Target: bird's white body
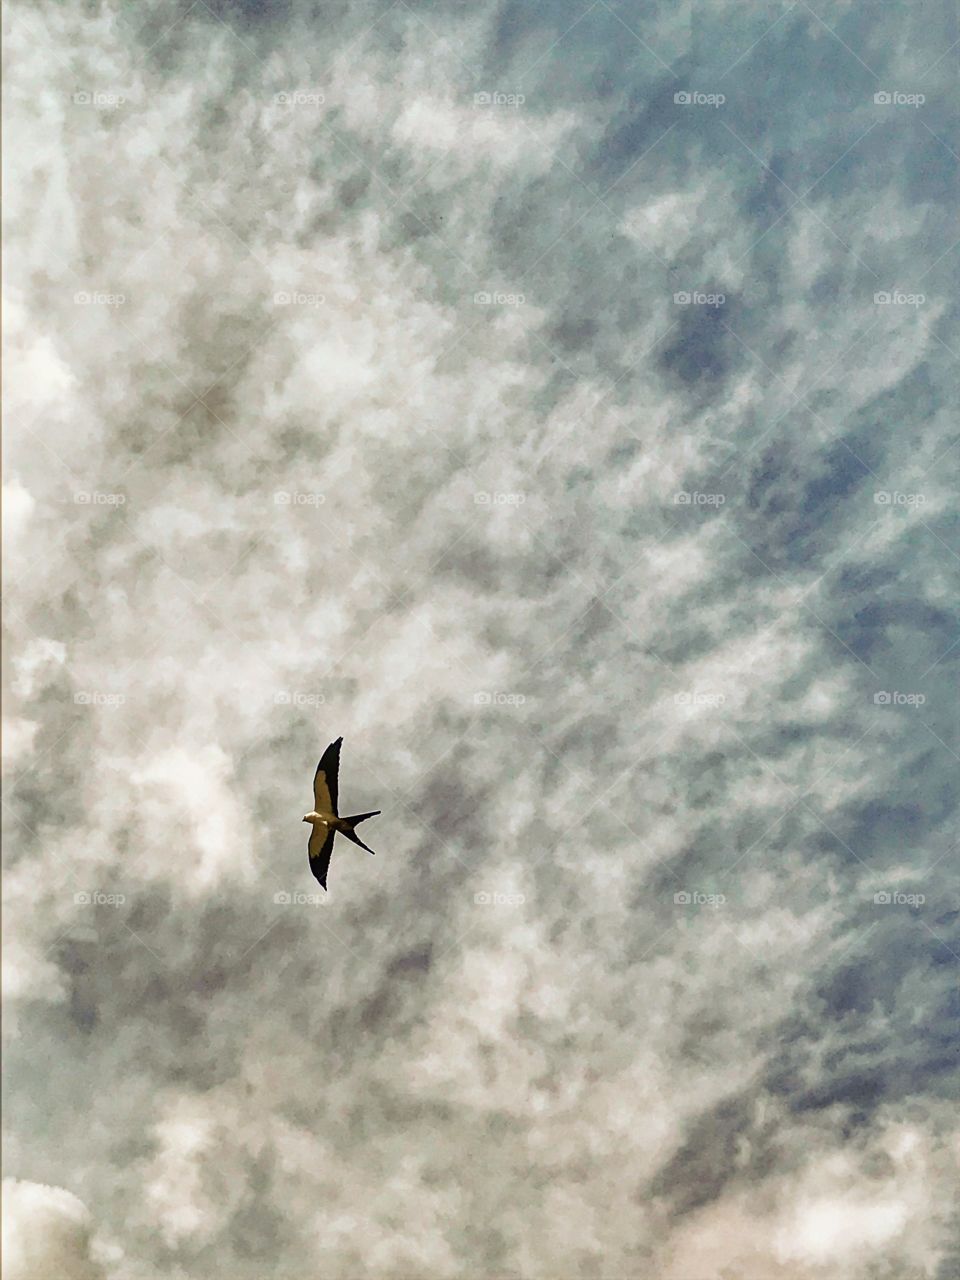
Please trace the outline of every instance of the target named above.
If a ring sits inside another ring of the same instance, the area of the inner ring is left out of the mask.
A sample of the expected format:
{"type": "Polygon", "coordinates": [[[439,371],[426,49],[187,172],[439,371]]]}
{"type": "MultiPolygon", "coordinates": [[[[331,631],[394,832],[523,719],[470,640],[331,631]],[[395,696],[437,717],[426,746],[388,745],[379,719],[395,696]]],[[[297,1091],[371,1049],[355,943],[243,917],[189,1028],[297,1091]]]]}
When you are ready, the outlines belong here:
{"type": "Polygon", "coordinates": [[[342,829],[340,819],[335,815],[327,813],[320,813],[315,811],[308,814],[304,815],[303,821],[307,822],[316,827],[320,827],[326,830],[333,829],[335,830],[342,829]]]}

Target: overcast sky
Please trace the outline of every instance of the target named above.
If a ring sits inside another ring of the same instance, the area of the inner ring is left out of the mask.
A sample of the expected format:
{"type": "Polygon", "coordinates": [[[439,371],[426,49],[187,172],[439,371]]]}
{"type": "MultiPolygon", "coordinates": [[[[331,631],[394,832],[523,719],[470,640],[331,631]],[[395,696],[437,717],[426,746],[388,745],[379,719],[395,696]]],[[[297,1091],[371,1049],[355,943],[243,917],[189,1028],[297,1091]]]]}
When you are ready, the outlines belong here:
{"type": "Polygon", "coordinates": [[[957,618],[957,20],[954,6],[665,0],[478,0],[15,2],[7,6],[5,827],[7,1280],[950,1280],[960,1274],[957,1234],[957,618]],[[383,809],[362,831],[376,858],[338,840],[325,896],[308,870],[305,825],[317,757],[342,734],[341,812],[383,809]]]}

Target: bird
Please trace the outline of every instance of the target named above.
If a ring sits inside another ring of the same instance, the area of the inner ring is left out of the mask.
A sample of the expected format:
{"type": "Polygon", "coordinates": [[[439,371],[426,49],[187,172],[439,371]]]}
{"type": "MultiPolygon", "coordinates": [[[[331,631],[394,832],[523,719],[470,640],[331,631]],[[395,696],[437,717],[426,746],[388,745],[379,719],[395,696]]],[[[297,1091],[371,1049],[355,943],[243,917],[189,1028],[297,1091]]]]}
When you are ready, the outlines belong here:
{"type": "Polygon", "coordinates": [[[314,810],[304,815],[303,821],[312,824],[308,844],[309,864],[311,871],[322,887],[327,890],[327,876],[335,835],[338,831],[370,854],[375,852],[355,835],[355,828],[359,823],[379,814],[380,810],[347,817],[338,816],[338,779],[340,751],[343,740],[342,736],[329,745],[319,761],[314,779],[314,810]]]}

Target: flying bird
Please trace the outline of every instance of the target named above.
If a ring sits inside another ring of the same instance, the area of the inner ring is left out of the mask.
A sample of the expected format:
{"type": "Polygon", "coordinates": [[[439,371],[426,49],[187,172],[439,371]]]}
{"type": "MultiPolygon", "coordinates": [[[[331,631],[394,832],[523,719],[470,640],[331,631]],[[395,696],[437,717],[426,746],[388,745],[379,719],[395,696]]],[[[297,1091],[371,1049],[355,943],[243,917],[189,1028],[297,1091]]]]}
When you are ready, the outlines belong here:
{"type": "Polygon", "coordinates": [[[303,821],[312,824],[308,844],[309,864],[312,872],[323,888],[327,889],[326,879],[335,836],[338,831],[363,849],[374,854],[355,834],[355,828],[359,823],[380,813],[375,811],[347,817],[338,817],[338,778],[341,737],[327,747],[318,764],[314,780],[315,810],[303,816],[303,821]]]}

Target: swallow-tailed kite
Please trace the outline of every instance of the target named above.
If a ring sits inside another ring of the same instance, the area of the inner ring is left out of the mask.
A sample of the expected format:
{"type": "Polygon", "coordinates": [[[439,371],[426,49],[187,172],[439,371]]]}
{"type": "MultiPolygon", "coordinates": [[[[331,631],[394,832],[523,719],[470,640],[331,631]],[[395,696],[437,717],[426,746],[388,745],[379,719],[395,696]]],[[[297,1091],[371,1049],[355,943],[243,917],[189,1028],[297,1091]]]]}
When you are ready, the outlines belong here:
{"type": "Polygon", "coordinates": [[[303,816],[303,821],[311,824],[312,828],[308,843],[309,863],[311,872],[326,891],[326,879],[336,832],[340,832],[360,847],[374,854],[355,834],[355,827],[361,822],[382,812],[374,811],[348,817],[338,817],[338,777],[341,737],[329,745],[319,762],[314,779],[315,810],[303,816]]]}

